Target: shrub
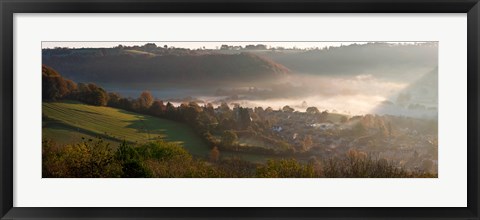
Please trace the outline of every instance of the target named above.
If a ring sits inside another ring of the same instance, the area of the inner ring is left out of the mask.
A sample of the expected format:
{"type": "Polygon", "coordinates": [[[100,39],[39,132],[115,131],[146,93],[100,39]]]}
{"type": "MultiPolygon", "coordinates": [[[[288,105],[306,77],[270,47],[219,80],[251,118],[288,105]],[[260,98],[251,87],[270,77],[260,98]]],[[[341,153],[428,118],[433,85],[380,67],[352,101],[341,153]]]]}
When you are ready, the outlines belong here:
{"type": "Polygon", "coordinates": [[[298,162],[294,159],[284,159],[280,160],[269,160],[266,165],[262,165],[258,167],[257,166],[256,177],[265,178],[310,178],[315,177],[315,171],[313,165],[309,164],[304,165],[298,162]]]}
{"type": "Polygon", "coordinates": [[[172,142],[158,141],[149,142],[137,147],[136,151],[142,159],[166,160],[179,160],[188,161],[192,159],[191,155],[180,145],[176,143],[172,142]]]}
{"type": "Polygon", "coordinates": [[[323,169],[324,177],[331,178],[403,178],[422,177],[426,177],[431,175],[418,172],[408,172],[404,169],[395,165],[395,164],[384,159],[375,159],[362,152],[359,152],[355,150],[349,150],[344,158],[332,158],[327,161],[323,169]]]}
{"type": "Polygon", "coordinates": [[[234,158],[226,158],[222,159],[215,164],[216,169],[218,170],[221,176],[221,177],[228,178],[251,178],[255,177],[255,175],[256,165],[250,162],[241,159],[237,157],[232,157],[234,158]]]}
{"type": "Polygon", "coordinates": [[[122,171],[121,166],[115,159],[115,152],[111,149],[107,143],[100,139],[96,141],[90,139],[78,144],[67,145],[60,147],[51,141],[43,141],[42,158],[43,162],[42,173],[42,177],[70,177],[74,178],[79,177],[87,178],[102,177],[122,177],[122,171]]]}
{"type": "Polygon", "coordinates": [[[149,171],[143,164],[137,151],[134,147],[128,144],[124,141],[118,148],[116,152],[116,158],[122,166],[122,177],[128,178],[145,177],[149,177],[152,175],[149,171]]]}

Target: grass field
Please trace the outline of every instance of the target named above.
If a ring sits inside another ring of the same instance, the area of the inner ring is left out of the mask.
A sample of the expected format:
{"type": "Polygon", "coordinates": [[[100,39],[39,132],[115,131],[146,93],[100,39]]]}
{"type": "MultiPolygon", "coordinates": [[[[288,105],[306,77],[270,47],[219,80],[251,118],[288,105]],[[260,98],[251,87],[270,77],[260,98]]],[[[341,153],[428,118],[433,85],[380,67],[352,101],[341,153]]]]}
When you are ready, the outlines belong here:
{"type": "Polygon", "coordinates": [[[69,102],[51,102],[42,104],[43,118],[43,123],[42,134],[44,138],[52,139],[61,144],[80,142],[82,137],[88,138],[101,137],[112,143],[119,143],[125,140],[129,142],[144,142],[157,139],[163,139],[167,141],[180,142],[191,154],[199,156],[204,156],[208,154],[209,148],[191,128],[184,124],[176,122],[108,107],[102,107],[87,105],[81,103],[68,101],[69,102]]]}

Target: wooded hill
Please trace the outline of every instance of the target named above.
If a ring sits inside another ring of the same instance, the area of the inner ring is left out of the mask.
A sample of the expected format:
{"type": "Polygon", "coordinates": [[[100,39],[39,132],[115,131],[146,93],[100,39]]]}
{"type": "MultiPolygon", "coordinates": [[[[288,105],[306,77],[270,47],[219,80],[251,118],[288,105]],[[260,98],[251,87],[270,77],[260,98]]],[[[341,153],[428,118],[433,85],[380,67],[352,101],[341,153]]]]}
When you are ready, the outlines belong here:
{"type": "Polygon", "coordinates": [[[346,46],[309,50],[284,52],[275,51],[265,52],[264,56],[291,69],[293,72],[307,74],[333,76],[353,76],[361,74],[370,74],[375,76],[402,79],[410,76],[408,74],[422,74],[435,68],[438,64],[438,44],[435,42],[427,42],[429,43],[405,44],[371,43],[365,44],[354,44],[346,46]]]}
{"type": "Polygon", "coordinates": [[[159,55],[142,53],[132,54],[131,51],[127,53],[71,53],[76,49],[64,49],[66,53],[52,53],[52,51],[44,50],[43,63],[54,68],[66,77],[76,81],[92,82],[127,83],[194,81],[202,80],[207,81],[240,81],[247,82],[267,78],[272,79],[279,78],[288,74],[290,70],[279,64],[268,59],[251,53],[229,54],[216,54],[216,53],[197,55],[198,54],[175,54],[159,55]]]}

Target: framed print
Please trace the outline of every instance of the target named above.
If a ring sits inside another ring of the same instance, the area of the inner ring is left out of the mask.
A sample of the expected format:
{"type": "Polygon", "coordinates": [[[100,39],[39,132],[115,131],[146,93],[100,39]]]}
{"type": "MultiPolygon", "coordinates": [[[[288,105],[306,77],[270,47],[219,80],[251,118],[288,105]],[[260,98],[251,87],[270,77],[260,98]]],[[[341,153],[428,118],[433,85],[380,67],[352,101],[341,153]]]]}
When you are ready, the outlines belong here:
{"type": "Polygon", "coordinates": [[[1,206],[1,219],[36,218],[160,218],[218,218],[222,219],[305,218],[328,219],[403,218],[422,219],[427,218],[478,219],[478,5],[478,1],[305,1],[233,1],[148,1],[136,3],[128,1],[89,1],[85,2],[40,0],[35,2],[1,1],[2,17],[2,65],[1,206]]]}

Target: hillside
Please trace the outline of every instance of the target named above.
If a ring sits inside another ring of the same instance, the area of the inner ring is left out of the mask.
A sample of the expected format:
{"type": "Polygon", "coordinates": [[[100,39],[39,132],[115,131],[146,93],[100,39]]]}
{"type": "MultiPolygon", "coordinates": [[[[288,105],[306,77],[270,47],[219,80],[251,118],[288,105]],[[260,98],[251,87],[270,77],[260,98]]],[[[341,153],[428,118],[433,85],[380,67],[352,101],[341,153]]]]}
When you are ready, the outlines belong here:
{"type": "Polygon", "coordinates": [[[60,72],[66,77],[76,81],[103,83],[134,83],[157,82],[176,82],[188,80],[201,80],[205,82],[213,82],[238,81],[247,82],[265,78],[272,79],[280,78],[288,74],[290,71],[282,65],[274,62],[269,59],[250,53],[230,54],[207,53],[203,54],[187,53],[165,54],[160,55],[143,51],[127,50],[116,53],[110,52],[100,53],[93,49],[80,53],[74,53],[77,49],[63,49],[63,54],[54,53],[50,50],[44,50],[42,60],[43,64],[50,66],[60,72]]]}
{"type": "Polygon", "coordinates": [[[400,115],[423,118],[438,118],[438,67],[426,73],[402,90],[388,98],[389,102],[385,102],[378,106],[372,111],[378,114],[389,114],[400,115]]]}
{"type": "Polygon", "coordinates": [[[434,42],[429,43],[417,44],[396,44],[398,45],[383,43],[353,44],[345,46],[303,51],[273,51],[262,54],[268,58],[287,67],[293,72],[316,75],[331,76],[352,76],[363,74],[369,74],[377,76],[403,80],[411,75],[422,74],[434,68],[438,65],[438,44],[434,42]]]}
{"type": "Polygon", "coordinates": [[[43,65],[42,66],[42,77],[53,77],[51,78],[57,77],[61,77],[61,75],[55,70],[47,66],[43,65]]]}
{"type": "Polygon", "coordinates": [[[43,120],[43,137],[52,139],[59,143],[68,144],[81,141],[82,137],[88,138],[97,137],[101,137],[111,142],[121,142],[125,140],[129,142],[135,142],[142,143],[158,139],[181,143],[191,153],[195,155],[203,156],[208,153],[209,148],[194,132],[191,128],[184,124],[168,120],[130,112],[113,108],[87,105],[77,102],[68,101],[64,102],[43,102],[42,106],[43,120]]]}

